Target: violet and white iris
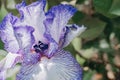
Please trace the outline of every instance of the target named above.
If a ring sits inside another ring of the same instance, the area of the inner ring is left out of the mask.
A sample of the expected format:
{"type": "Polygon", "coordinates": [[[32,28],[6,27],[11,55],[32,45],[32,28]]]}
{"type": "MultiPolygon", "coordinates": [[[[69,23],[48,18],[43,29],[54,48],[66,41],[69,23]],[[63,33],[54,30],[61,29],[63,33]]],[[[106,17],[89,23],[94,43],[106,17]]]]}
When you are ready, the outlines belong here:
{"type": "Polygon", "coordinates": [[[6,49],[8,53],[6,57],[1,61],[0,62],[0,80],[6,80],[7,70],[10,68],[14,67],[17,63],[21,63],[21,68],[19,72],[16,76],[16,80],[82,80],[82,70],[80,66],[77,62],[68,51],[64,51],[63,48],[67,46],[78,34],[82,33],[85,29],[84,25],[80,27],[74,24],[70,25],[67,24],[69,20],[73,15],[76,11],[77,10],[73,7],[69,5],[65,5],[61,4],[57,6],[52,7],[48,12],[45,12],[44,9],[46,4],[46,0],[39,0],[29,5],[27,5],[24,1],[16,6],[20,14],[20,18],[16,16],[13,16],[11,13],[6,16],[0,24],[0,36],[5,46],[5,51],[6,49]]]}

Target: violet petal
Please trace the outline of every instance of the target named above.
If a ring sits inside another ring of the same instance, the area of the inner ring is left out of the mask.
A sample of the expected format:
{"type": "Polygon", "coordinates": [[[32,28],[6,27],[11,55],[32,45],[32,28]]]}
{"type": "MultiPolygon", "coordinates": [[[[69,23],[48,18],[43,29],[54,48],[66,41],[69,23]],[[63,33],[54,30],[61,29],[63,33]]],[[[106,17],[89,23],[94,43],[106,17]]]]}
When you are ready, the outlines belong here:
{"type": "Polygon", "coordinates": [[[29,79],[34,80],[82,80],[82,70],[77,62],[72,56],[70,53],[62,50],[58,50],[54,56],[49,59],[46,57],[41,57],[41,61],[38,63],[34,65],[32,65],[22,66],[21,71],[17,76],[17,80],[31,80],[29,79]]]}
{"type": "Polygon", "coordinates": [[[35,38],[35,41],[38,42],[39,40],[44,41],[44,39],[43,35],[45,31],[45,28],[43,22],[45,19],[45,15],[44,8],[46,4],[46,0],[39,0],[35,2],[27,6],[26,7],[25,2],[21,2],[23,3],[17,5],[17,8],[20,13],[21,16],[20,19],[17,20],[15,24],[15,26],[26,26],[24,25],[32,26],[35,30],[33,34],[35,38]]]}
{"type": "Polygon", "coordinates": [[[78,25],[75,24],[71,25],[66,26],[66,32],[63,39],[65,40],[61,40],[62,42],[60,43],[62,43],[61,47],[63,47],[63,48],[67,46],[72,40],[83,32],[85,31],[86,27],[83,26],[83,25],[79,27],[78,25]]]}
{"type": "Polygon", "coordinates": [[[45,23],[45,24],[47,28],[45,28],[49,30],[45,31],[50,34],[53,39],[58,43],[59,43],[59,39],[60,41],[61,36],[65,35],[64,34],[63,30],[64,28],[67,24],[69,20],[73,15],[76,11],[77,10],[73,7],[69,5],[60,4],[60,5],[52,7],[46,14],[46,18],[47,16],[45,23]]]}
{"type": "Polygon", "coordinates": [[[16,38],[14,33],[12,21],[13,23],[15,19],[14,18],[12,15],[13,14],[8,14],[3,20],[0,25],[0,36],[5,45],[5,49],[9,52],[16,53],[19,49],[19,44],[16,38]]]}

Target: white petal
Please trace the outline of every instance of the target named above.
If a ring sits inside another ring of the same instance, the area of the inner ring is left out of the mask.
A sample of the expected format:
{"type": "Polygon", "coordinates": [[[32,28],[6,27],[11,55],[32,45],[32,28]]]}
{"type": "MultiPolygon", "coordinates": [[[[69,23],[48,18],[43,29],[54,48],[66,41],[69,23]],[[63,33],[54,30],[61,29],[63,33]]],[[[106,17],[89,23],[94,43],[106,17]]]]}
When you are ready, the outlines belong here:
{"type": "Polygon", "coordinates": [[[75,37],[79,35],[86,30],[86,26],[85,28],[83,25],[79,27],[78,25],[74,24],[73,25],[69,25],[68,24],[66,33],[65,37],[64,42],[61,43],[63,43],[62,47],[66,47],[75,37]]]}
{"type": "Polygon", "coordinates": [[[42,57],[40,63],[39,63],[35,65],[27,65],[22,66],[21,70],[17,77],[17,80],[82,80],[82,70],[79,65],[76,61],[71,55],[70,53],[62,50],[58,51],[51,59],[49,59],[46,57],[42,57]]]}
{"type": "Polygon", "coordinates": [[[4,59],[0,61],[0,80],[5,80],[6,76],[7,69],[11,68],[12,67],[18,62],[20,61],[21,54],[20,56],[20,54],[16,54],[8,53],[8,54],[4,59]]]}
{"type": "Polygon", "coordinates": [[[8,53],[8,55],[4,58],[6,59],[4,67],[6,69],[13,67],[17,62],[21,61],[21,57],[23,57],[19,54],[8,53]]]}
{"type": "Polygon", "coordinates": [[[21,15],[20,21],[19,19],[18,19],[15,24],[15,26],[25,26],[26,25],[31,26],[35,29],[34,34],[33,32],[36,41],[42,40],[43,39],[43,35],[45,30],[43,22],[44,22],[45,18],[45,14],[44,9],[46,2],[45,0],[39,0],[35,2],[27,6],[26,7],[24,0],[23,3],[17,5],[17,9],[18,9],[21,15]]]}

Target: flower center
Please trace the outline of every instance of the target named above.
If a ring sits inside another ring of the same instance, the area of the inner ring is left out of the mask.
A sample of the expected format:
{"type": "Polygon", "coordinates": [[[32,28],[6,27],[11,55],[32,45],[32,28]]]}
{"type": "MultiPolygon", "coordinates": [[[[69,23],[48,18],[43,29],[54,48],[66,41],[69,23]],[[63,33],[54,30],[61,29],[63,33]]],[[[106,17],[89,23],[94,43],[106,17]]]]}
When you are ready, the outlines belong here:
{"type": "Polygon", "coordinates": [[[40,41],[39,40],[38,44],[36,44],[33,46],[35,50],[35,52],[39,53],[44,51],[44,50],[48,49],[48,44],[45,44],[40,41]]]}

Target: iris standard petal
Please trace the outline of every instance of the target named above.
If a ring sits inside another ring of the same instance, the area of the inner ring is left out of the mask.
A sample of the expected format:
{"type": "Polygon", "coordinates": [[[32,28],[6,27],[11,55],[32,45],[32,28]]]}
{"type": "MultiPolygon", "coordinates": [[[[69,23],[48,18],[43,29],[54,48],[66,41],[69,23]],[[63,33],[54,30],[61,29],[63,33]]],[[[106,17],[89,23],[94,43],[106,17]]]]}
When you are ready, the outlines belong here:
{"type": "Polygon", "coordinates": [[[28,49],[26,48],[30,49],[35,41],[32,33],[34,32],[34,29],[32,27],[28,26],[22,27],[24,26],[18,26],[20,27],[16,26],[18,27],[14,27],[15,35],[20,45],[19,44],[21,50],[22,49],[28,49]]]}
{"type": "Polygon", "coordinates": [[[47,31],[46,32],[50,34],[53,39],[58,43],[59,43],[59,41],[62,35],[64,35],[64,31],[63,30],[66,25],[67,25],[68,21],[73,15],[76,11],[76,9],[69,5],[65,5],[61,4],[60,5],[52,7],[46,14],[46,18],[47,16],[45,23],[45,24],[47,28],[46,27],[47,31]]]}
{"type": "Polygon", "coordinates": [[[32,65],[22,66],[21,72],[17,75],[17,80],[82,80],[82,70],[77,62],[72,56],[70,53],[62,50],[58,50],[54,56],[49,59],[46,57],[41,57],[41,61],[35,65],[32,65]]]}
{"type": "Polygon", "coordinates": [[[66,32],[63,39],[65,39],[60,41],[63,41],[59,43],[63,43],[62,44],[61,48],[62,46],[63,48],[67,46],[75,37],[79,35],[86,30],[86,26],[85,28],[83,25],[79,27],[78,25],[75,24],[71,25],[66,26],[66,32]]]}
{"type": "Polygon", "coordinates": [[[16,53],[19,49],[19,45],[14,33],[13,26],[12,22],[13,24],[15,20],[15,17],[11,15],[13,14],[8,14],[3,20],[0,25],[0,36],[5,45],[5,49],[9,52],[16,53]]]}
{"type": "Polygon", "coordinates": [[[0,61],[0,80],[5,80],[7,69],[11,68],[12,67],[19,62],[23,61],[22,60],[22,55],[18,54],[8,53],[8,54],[4,59],[0,61]]]}
{"type": "Polygon", "coordinates": [[[17,9],[19,10],[21,16],[20,19],[17,20],[15,24],[15,26],[25,26],[26,25],[31,26],[35,29],[34,34],[33,32],[36,42],[40,40],[42,40],[40,41],[44,40],[43,33],[44,35],[45,29],[43,22],[45,19],[45,15],[44,8],[46,4],[46,0],[39,0],[35,2],[27,6],[26,6],[24,1],[20,4],[17,5],[17,9]]]}

